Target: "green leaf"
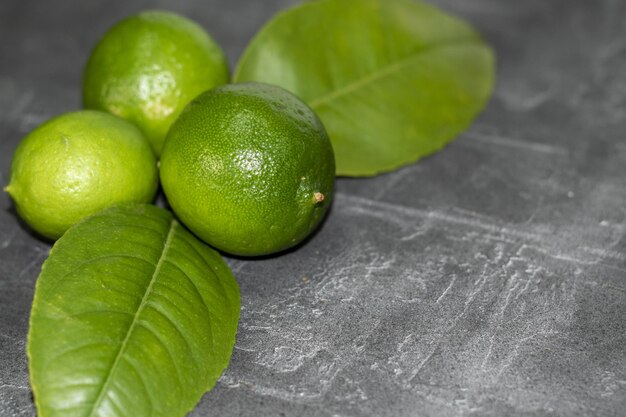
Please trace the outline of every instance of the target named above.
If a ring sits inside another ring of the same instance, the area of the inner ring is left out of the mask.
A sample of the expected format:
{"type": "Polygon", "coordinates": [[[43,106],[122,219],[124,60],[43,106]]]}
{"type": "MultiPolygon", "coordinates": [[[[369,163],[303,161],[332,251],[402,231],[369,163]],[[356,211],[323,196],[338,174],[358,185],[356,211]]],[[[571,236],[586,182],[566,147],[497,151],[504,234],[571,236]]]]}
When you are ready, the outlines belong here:
{"type": "Polygon", "coordinates": [[[38,278],[31,315],[28,348],[31,381],[39,417],[111,417],[184,416],[215,383],[229,361],[234,343],[239,315],[239,290],[232,273],[218,254],[195,238],[175,220],[170,212],[148,205],[130,205],[105,210],[72,227],[54,246],[38,278]]]}
{"type": "Polygon", "coordinates": [[[470,125],[490,96],[494,80],[494,58],[492,52],[471,26],[427,4],[409,0],[320,0],[306,3],[278,15],[263,28],[250,43],[240,61],[234,78],[235,82],[256,81],[279,85],[299,96],[315,110],[327,128],[336,154],[338,175],[366,176],[392,170],[438,150],[470,125]]]}

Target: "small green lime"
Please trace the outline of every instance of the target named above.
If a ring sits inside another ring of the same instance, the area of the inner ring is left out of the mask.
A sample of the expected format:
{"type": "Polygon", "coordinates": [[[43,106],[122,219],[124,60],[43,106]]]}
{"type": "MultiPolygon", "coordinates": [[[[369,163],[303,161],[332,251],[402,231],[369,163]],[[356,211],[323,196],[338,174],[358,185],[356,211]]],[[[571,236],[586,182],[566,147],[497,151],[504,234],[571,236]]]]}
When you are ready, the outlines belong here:
{"type": "Polygon", "coordinates": [[[55,117],[38,127],[22,140],[14,153],[10,173],[10,183],[5,189],[13,199],[17,212],[35,231],[48,238],[57,239],[72,225],[87,216],[114,204],[126,202],[148,202],[153,199],[158,185],[158,175],[156,159],[147,141],[139,129],[127,121],[106,113],[95,111],[79,111],[55,117]]]}
{"type": "Polygon", "coordinates": [[[95,47],[85,68],[83,80],[83,100],[85,108],[107,111],[133,122],[141,129],[149,140],[153,149],[158,156],[169,127],[187,103],[204,91],[229,81],[228,65],[223,51],[209,35],[198,25],[185,17],[166,11],[146,11],[122,20],[110,29],[95,47]]]}
{"type": "Polygon", "coordinates": [[[209,244],[228,253],[248,256],[270,254],[296,245],[314,230],[324,216],[332,200],[335,175],[334,154],[324,127],[311,109],[292,94],[278,87],[256,83],[224,85],[204,93],[189,104],[172,126],[164,145],[161,160],[161,180],[164,191],[173,210],[190,229],[209,244]]]}

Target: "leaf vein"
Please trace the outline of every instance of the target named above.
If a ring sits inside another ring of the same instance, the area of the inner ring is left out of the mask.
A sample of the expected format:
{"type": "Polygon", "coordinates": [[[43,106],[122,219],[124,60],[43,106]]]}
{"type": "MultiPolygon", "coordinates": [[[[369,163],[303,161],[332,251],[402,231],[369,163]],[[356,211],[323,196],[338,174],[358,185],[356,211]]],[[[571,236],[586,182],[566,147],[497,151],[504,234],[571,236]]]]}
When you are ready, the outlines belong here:
{"type": "Polygon", "coordinates": [[[190,356],[193,362],[196,369],[200,369],[200,364],[196,356],[192,345],[189,341],[186,336],[186,332],[182,330],[177,322],[169,316],[159,304],[155,303],[150,303],[150,307],[156,312],[161,315],[164,319],[170,323],[183,341],[189,352],[190,356]]]}
{"type": "Polygon", "coordinates": [[[128,258],[137,260],[148,264],[152,266],[153,263],[145,259],[135,255],[121,254],[111,254],[97,257],[80,263],[72,267],[72,269],[66,273],[56,280],[52,286],[47,290],[50,292],[54,292],[59,285],[69,276],[75,273],[79,269],[83,268],[85,266],[96,263],[103,260],[117,258],[128,258]]]}
{"type": "MultiPolygon", "coordinates": [[[[154,405],[155,402],[150,390],[149,390],[144,378],[143,374],[140,372],[139,368],[133,359],[129,357],[124,357],[126,362],[133,370],[138,376],[139,381],[142,387],[142,388],[149,400],[147,404],[150,410],[150,415],[153,415],[154,405]]],[[[125,395],[128,399],[128,393],[124,390],[119,390],[120,394],[125,395]]]]}
{"type": "MultiPolygon", "coordinates": [[[[170,263],[173,267],[179,270],[183,275],[191,284],[196,294],[200,300],[207,313],[209,317],[214,318],[214,314],[213,314],[205,300],[202,296],[196,284],[190,276],[177,264],[170,260],[166,260],[166,262],[170,263]]],[[[211,320],[208,320],[207,322],[209,329],[209,336],[211,337],[212,345],[215,346],[215,339],[211,320]]]]}
{"type": "Polygon", "coordinates": [[[309,106],[315,110],[321,106],[339,98],[348,95],[393,73],[412,63],[413,60],[420,58],[424,55],[442,48],[455,47],[465,43],[472,44],[476,44],[476,40],[465,40],[459,41],[439,44],[421,49],[407,57],[385,66],[378,70],[373,72],[346,85],[321,96],[308,101],[309,106]]]}
{"type": "Polygon", "coordinates": [[[215,271],[211,265],[205,257],[203,253],[198,250],[187,237],[184,233],[181,237],[202,260],[202,261],[211,272],[217,282],[220,289],[222,293],[224,299],[228,304],[230,308],[231,304],[231,301],[229,297],[229,294],[224,285],[219,274],[215,271]]]}
{"type": "Polygon", "coordinates": [[[169,249],[176,229],[177,223],[173,218],[170,223],[170,227],[161,252],[161,255],[155,267],[155,269],[150,281],[131,324],[112,364],[109,372],[92,406],[89,416],[92,417],[102,401],[110,383],[112,375],[113,375],[125,351],[131,336],[138,321],[137,319],[147,304],[148,297],[152,291],[154,283],[159,275],[163,262],[166,258],[166,254],[169,249]]]}
{"type": "Polygon", "coordinates": [[[156,330],[147,322],[139,322],[138,325],[142,327],[152,334],[157,341],[163,348],[163,349],[170,358],[175,372],[179,387],[183,386],[183,381],[179,367],[174,355],[171,351],[169,344],[163,341],[163,340],[156,330]]]}

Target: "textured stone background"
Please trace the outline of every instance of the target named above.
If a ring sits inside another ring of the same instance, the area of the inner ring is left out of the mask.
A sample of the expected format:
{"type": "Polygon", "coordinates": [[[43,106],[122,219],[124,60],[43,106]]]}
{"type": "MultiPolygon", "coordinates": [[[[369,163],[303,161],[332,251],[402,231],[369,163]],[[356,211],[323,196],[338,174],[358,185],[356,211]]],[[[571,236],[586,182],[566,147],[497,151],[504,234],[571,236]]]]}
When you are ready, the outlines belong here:
{"type": "MultiPolygon", "coordinates": [[[[435,3],[472,21],[498,51],[499,78],[493,101],[472,128],[442,152],[396,172],[371,179],[339,179],[336,204],[322,231],[296,252],[263,261],[229,260],[241,286],[243,307],[237,343],[231,363],[216,388],[205,396],[191,416],[361,416],[546,415],[623,415],[626,405],[626,26],[626,2],[619,0],[442,0],[435,3]]],[[[106,1],[65,1],[1,0],[0,5],[0,186],[6,183],[11,155],[20,138],[48,117],[79,107],[80,71],[94,42],[115,20],[144,7],[165,7],[192,16],[212,32],[234,63],[250,37],[276,11],[295,2],[286,0],[106,1]]],[[[0,196],[0,416],[34,416],[25,353],[28,318],[36,276],[50,246],[36,239],[17,220],[7,196],[0,196]]]]}

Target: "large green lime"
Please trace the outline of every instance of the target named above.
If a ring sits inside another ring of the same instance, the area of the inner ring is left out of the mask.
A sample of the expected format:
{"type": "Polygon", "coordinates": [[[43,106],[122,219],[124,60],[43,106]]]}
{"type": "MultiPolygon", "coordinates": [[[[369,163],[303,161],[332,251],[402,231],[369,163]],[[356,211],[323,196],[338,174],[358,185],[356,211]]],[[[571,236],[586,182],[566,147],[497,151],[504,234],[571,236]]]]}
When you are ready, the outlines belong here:
{"type": "Polygon", "coordinates": [[[187,18],[166,11],[146,11],[122,20],[108,31],[95,47],[85,68],[83,82],[83,101],[86,108],[108,111],[133,122],[144,132],[156,154],[160,154],[162,143],[171,124],[188,102],[205,90],[229,82],[229,72],[223,51],[201,27],[187,18]]]}
{"type": "Polygon", "coordinates": [[[334,154],[325,130],[318,118],[309,107],[292,94],[278,87],[255,83],[222,86],[206,92],[190,103],[170,129],[161,157],[161,182],[168,200],[176,214],[191,230],[208,243],[225,252],[247,256],[274,253],[296,245],[314,230],[326,213],[332,199],[335,174],[334,154]]]}
{"type": "Polygon", "coordinates": [[[148,202],[153,199],[158,185],[158,176],[156,160],[151,148],[139,129],[127,121],[106,113],[94,111],[78,111],[56,117],[38,127],[21,141],[14,154],[10,172],[10,183],[5,189],[13,199],[18,214],[36,231],[47,238],[58,239],[70,226],[87,216],[114,204],[126,202],[148,202]]]}

